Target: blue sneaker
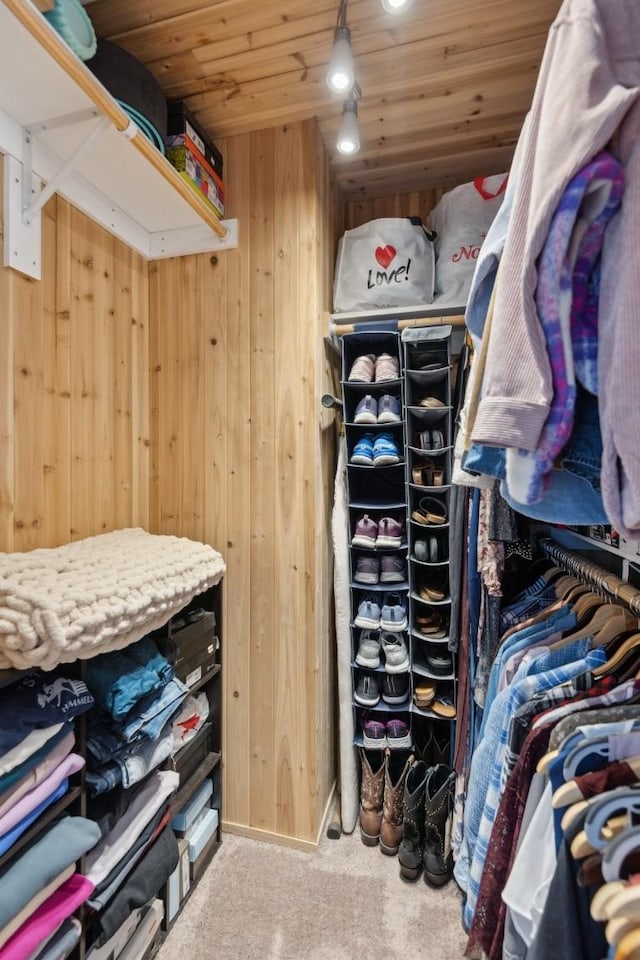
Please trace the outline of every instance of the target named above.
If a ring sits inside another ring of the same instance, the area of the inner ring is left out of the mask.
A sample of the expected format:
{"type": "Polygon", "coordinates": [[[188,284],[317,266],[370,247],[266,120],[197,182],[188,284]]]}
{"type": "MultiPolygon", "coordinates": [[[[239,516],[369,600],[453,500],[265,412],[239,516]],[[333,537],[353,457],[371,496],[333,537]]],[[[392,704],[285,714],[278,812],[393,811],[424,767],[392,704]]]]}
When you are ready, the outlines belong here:
{"type": "Polygon", "coordinates": [[[378,404],[375,398],[370,395],[367,395],[361,399],[356,408],[354,419],[354,423],[359,424],[376,424],[378,421],[378,404]]]}
{"type": "Polygon", "coordinates": [[[397,423],[401,421],[401,405],[398,397],[390,395],[383,395],[378,402],[377,409],[377,423],[397,423]]]}
{"type": "Polygon", "coordinates": [[[374,465],[374,439],[372,434],[365,434],[355,443],[350,460],[351,464],[370,466],[374,465]]]}
{"type": "Polygon", "coordinates": [[[389,434],[383,433],[376,437],[373,446],[373,466],[379,466],[392,465],[400,462],[400,457],[398,447],[392,436],[389,434]]]}

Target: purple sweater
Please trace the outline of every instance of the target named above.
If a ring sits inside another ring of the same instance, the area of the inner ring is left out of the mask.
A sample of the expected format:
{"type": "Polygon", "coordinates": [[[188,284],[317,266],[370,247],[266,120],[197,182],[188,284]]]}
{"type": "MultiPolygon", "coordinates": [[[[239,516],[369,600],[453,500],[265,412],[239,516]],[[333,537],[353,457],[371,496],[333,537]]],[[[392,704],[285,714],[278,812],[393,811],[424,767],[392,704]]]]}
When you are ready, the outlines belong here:
{"type": "MultiPolygon", "coordinates": [[[[502,260],[481,401],[472,435],[473,441],[496,446],[535,449],[548,414],[553,394],[552,376],[543,332],[539,323],[534,296],[537,284],[536,263],[546,241],[551,219],[569,182],[582,167],[610,141],[640,94],[640,4],[635,0],[565,0],[550,31],[538,79],[525,136],[526,143],[502,260]]],[[[640,181],[631,182],[627,171],[627,192],[640,191],[640,181]]],[[[633,258],[636,273],[640,273],[637,257],[633,258]]]]}

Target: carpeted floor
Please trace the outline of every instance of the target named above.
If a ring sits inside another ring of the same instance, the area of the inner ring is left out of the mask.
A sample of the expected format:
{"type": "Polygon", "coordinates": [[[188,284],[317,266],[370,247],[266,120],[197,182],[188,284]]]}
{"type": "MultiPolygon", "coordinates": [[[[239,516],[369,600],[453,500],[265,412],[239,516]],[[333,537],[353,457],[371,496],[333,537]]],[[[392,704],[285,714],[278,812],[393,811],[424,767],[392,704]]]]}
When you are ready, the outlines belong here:
{"type": "Polygon", "coordinates": [[[399,879],[397,859],[383,856],[377,848],[365,848],[356,833],[336,841],[323,838],[318,853],[307,853],[226,834],[214,861],[194,892],[158,955],[159,960],[356,960],[461,960],[466,941],[460,922],[459,896],[454,881],[442,890],[430,890],[421,879],[415,884],[406,884],[399,879]]]}

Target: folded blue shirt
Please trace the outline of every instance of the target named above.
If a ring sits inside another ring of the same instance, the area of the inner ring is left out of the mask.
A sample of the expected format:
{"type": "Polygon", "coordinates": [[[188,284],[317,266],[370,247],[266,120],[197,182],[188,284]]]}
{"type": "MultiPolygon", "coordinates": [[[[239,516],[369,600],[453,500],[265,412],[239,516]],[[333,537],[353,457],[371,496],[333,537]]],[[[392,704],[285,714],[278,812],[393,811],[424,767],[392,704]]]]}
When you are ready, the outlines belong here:
{"type": "Polygon", "coordinates": [[[92,708],[96,703],[85,683],[80,680],[33,671],[3,690],[0,699],[0,754],[5,753],[24,740],[33,729],[46,728],[70,719],[92,708]]]}

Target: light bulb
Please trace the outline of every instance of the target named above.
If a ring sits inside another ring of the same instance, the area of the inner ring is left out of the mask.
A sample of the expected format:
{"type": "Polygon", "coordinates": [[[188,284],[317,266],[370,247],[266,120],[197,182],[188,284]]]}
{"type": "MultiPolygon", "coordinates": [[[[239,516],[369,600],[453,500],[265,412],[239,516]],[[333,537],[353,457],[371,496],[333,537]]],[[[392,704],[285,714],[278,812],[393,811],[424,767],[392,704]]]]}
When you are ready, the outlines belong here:
{"type": "Polygon", "coordinates": [[[410,4],[412,0],[382,0],[382,5],[385,11],[393,13],[396,13],[407,8],[410,4]]]}
{"type": "Polygon", "coordinates": [[[337,140],[337,150],[343,154],[348,155],[357,153],[360,147],[360,139],[357,115],[357,104],[354,100],[349,100],[344,103],[342,120],[337,140]]]}
{"type": "Polygon", "coordinates": [[[353,56],[349,28],[340,26],[336,28],[330,60],[328,68],[327,79],[328,86],[335,92],[342,93],[350,91],[353,87],[355,79],[353,56]]]}

